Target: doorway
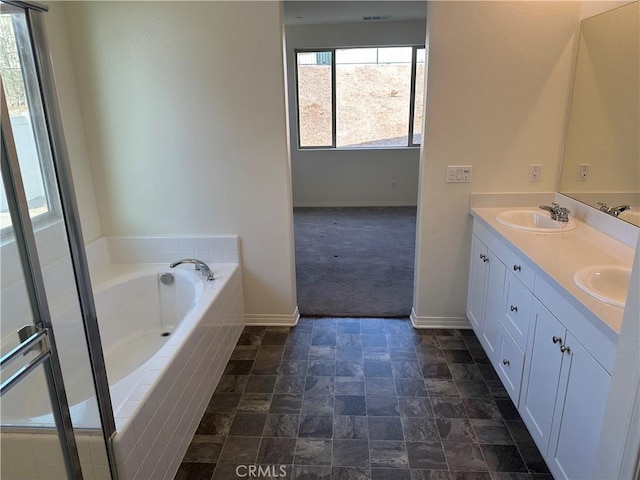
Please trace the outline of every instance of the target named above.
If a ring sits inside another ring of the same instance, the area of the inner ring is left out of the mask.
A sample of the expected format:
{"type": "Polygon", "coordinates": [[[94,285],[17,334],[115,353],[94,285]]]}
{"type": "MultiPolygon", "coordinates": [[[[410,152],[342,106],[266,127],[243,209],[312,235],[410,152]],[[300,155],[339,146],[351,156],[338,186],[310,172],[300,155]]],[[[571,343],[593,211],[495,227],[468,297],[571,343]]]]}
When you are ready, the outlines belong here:
{"type": "Polygon", "coordinates": [[[353,317],[408,317],[412,309],[415,253],[416,207],[335,207],[331,208],[294,208],[294,226],[296,261],[296,281],[299,309],[302,316],[353,317]]]}

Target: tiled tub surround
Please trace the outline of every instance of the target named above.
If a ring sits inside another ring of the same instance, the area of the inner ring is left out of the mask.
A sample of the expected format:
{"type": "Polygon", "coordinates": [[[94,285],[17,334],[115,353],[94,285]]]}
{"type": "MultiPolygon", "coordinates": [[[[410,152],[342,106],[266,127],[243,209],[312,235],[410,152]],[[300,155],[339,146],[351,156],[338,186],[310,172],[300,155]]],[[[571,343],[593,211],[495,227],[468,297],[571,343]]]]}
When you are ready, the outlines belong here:
{"type": "MultiPolygon", "coordinates": [[[[242,287],[237,248],[238,237],[194,238],[135,238],[101,239],[86,247],[99,316],[107,319],[100,327],[108,370],[110,349],[116,359],[126,352],[116,350],[123,337],[132,333],[125,331],[128,322],[117,322],[125,314],[140,321],[146,314],[138,303],[147,301],[154,313],[151,317],[168,318],[167,313],[161,314],[158,302],[174,312],[188,311],[178,325],[157,325],[173,332],[166,342],[140,342],[154,344],[157,352],[135,352],[138,359],[131,362],[135,371],[123,372],[123,361],[108,373],[118,379],[111,387],[117,431],[113,444],[120,478],[170,478],[175,472],[206,405],[201,399],[210,395],[218,381],[242,328],[243,318],[242,287]],[[175,269],[177,291],[194,290],[184,299],[153,299],[140,291],[145,285],[158,289],[157,274],[171,270],[166,263],[195,255],[209,263],[216,277],[214,282],[207,282],[188,264],[175,269]],[[129,305],[109,318],[108,306],[129,305]],[[117,298],[119,289],[135,298],[117,298]],[[139,263],[141,259],[162,264],[139,263]],[[213,259],[224,260],[228,263],[217,263],[213,259]],[[150,254],[143,248],[152,248],[150,254]]],[[[51,447],[56,440],[53,435],[25,433],[4,429],[2,440],[3,451],[15,451],[14,445],[21,445],[22,455],[3,458],[3,472],[14,472],[14,478],[49,478],[53,471],[63,471],[63,466],[53,464],[58,455],[41,456],[36,453],[51,447]]],[[[85,478],[105,478],[105,466],[95,462],[89,447],[80,451],[85,478]]],[[[76,425],[91,426],[93,421],[86,414],[84,419],[77,419],[76,425]]],[[[90,444],[92,437],[79,439],[79,445],[90,444]]],[[[63,294],[51,304],[60,304],[63,294]]],[[[68,291],[68,287],[58,287],[61,293],[68,291]]],[[[42,417],[35,423],[46,423],[42,417]]],[[[13,425],[29,423],[17,421],[13,425]]],[[[44,268],[56,268],[55,264],[44,268]]]]}
{"type": "Polygon", "coordinates": [[[242,478],[235,471],[237,465],[285,466],[286,476],[257,476],[253,478],[276,478],[302,480],[552,480],[543,460],[472,330],[413,329],[409,320],[301,318],[296,327],[245,327],[176,476],[176,480],[230,480],[242,478]]]}

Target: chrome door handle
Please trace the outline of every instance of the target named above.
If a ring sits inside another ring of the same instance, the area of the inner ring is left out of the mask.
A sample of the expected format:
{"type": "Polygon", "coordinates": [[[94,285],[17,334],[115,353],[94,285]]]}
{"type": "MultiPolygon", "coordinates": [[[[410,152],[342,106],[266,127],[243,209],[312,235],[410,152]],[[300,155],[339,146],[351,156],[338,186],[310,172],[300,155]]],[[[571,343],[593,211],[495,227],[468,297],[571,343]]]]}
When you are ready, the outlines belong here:
{"type": "Polygon", "coordinates": [[[570,349],[571,348],[565,345],[563,345],[560,347],[560,351],[563,353],[567,352],[565,353],[569,354],[571,353],[570,349]]]}
{"type": "Polygon", "coordinates": [[[514,271],[521,271],[521,266],[519,265],[514,265],[513,268],[514,271]]]}
{"type": "Polygon", "coordinates": [[[561,337],[553,336],[552,339],[553,343],[556,344],[562,342],[562,338],[561,337]]]}
{"type": "Polygon", "coordinates": [[[518,311],[518,307],[516,306],[511,305],[510,308],[510,309],[512,312],[516,312],[518,311]]]}
{"type": "Polygon", "coordinates": [[[503,359],[502,363],[504,364],[502,365],[508,366],[510,365],[510,361],[507,359],[503,359]]]}
{"type": "Polygon", "coordinates": [[[480,258],[481,258],[484,263],[485,261],[485,263],[489,261],[489,258],[484,254],[480,254],[480,258]]]}

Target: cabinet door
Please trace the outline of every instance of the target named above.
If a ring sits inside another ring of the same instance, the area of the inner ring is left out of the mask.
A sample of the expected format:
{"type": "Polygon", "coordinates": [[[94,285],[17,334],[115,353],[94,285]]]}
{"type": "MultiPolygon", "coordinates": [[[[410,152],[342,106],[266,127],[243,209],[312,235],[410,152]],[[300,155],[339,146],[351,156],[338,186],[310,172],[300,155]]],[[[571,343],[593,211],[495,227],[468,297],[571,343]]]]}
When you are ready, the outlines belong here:
{"type": "Polygon", "coordinates": [[[506,269],[504,264],[490,251],[488,251],[489,262],[487,262],[489,271],[487,278],[485,320],[485,325],[482,334],[481,341],[490,360],[495,363],[498,353],[502,327],[501,320],[503,297],[506,269]]]}
{"type": "Polygon", "coordinates": [[[606,371],[572,335],[568,334],[564,343],[568,349],[564,353],[560,383],[547,462],[555,478],[578,479],[593,479],[596,453],[609,390],[610,376],[606,371]]]}
{"type": "Polygon", "coordinates": [[[525,373],[519,407],[522,418],[543,456],[546,456],[549,442],[563,354],[560,350],[566,331],[562,324],[535,299],[533,306],[525,366],[525,373]]]}
{"type": "Polygon", "coordinates": [[[488,260],[487,255],[488,251],[486,246],[474,235],[472,238],[472,243],[470,265],[469,284],[467,310],[467,315],[477,336],[481,337],[484,326],[487,266],[488,260]]]}
{"type": "Polygon", "coordinates": [[[520,395],[523,367],[525,355],[521,349],[508,331],[503,328],[501,338],[499,352],[496,364],[496,370],[504,386],[515,405],[518,405],[520,395]]]}

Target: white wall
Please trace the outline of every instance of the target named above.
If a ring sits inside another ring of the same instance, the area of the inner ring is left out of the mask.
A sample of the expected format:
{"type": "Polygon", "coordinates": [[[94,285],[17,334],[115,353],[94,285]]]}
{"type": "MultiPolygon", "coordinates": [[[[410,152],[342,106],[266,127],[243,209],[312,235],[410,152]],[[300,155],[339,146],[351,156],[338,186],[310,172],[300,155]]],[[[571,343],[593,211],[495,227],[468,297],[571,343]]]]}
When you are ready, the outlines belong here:
{"type": "Polygon", "coordinates": [[[94,186],[83,117],[78,94],[78,86],[65,7],[64,2],[48,2],[49,11],[43,16],[48,40],[65,136],[73,178],[80,219],[85,243],[90,243],[101,235],[101,226],[94,186]]]}
{"type": "Polygon", "coordinates": [[[289,92],[289,113],[291,120],[291,149],[294,206],[376,206],[417,205],[419,149],[333,150],[297,150],[298,139],[295,88],[295,48],[306,48],[403,45],[423,44],[425,39],[425,21],[403,21],[402,22],[350,23],[290,26],[286,26],[286,43],[289,92]]]}
{"type": "Polygon", "coordinates": [[[91,154],[96,194],[104,234],[110,236],[136,236],[174,234],[236,234],[240,235],[246,313],[253,322],[268,314],[272,320],[292,321],[295,308],[291,188],[287,141],[280,2],[68,2],[66,7],[85,123],[91,154]]]}
{"type": "Polygon", "coordinates": [[[626,4],[631,3],[637,0],[605,0],[601,1],[581,1],[581,20],[619,7],[626,4]]]}
{"type": "Polygon", "coordinates": [[[462,2],[430,2],[428,33],[429,54],[425,122],[426,141],[422,149],[418,221],[417,263],[414,293],[414,307],[417,318],[443,323],[465,320],[471,226],[468,195],[472,192],[537,192],[554,191],[561,154],[575,43],[580,11],[579,2],[462,2]],[[471,184],[445,184],[446,165],[469,164],[474,167],[471,184]],[[542,163],[542,180],[537,183],[527,182],[530,163],[542,163]]]}

